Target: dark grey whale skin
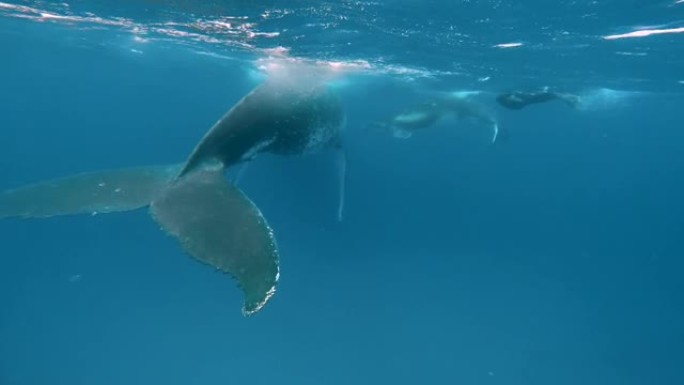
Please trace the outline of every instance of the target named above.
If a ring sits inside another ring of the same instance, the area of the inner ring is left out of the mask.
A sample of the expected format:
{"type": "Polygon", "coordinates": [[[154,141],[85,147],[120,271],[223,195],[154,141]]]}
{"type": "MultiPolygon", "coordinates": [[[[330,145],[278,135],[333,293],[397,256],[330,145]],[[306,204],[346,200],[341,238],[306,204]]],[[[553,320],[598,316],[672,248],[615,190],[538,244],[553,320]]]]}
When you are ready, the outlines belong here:
{"type": "Polygon", "coordinates": [[[326,147],[339,146],[339,132],[344,120],[344,113],[336,96],[324,85],[317,84],[312,86],[299,88],[290,84],[284,85],[280,82],[267,82],[251,92],[226,113],[207,133],[193,151],[179,175],[181,177],[206,162],[219,161],[223,167],[230,167],[243,161],[247,161],[259,153],[266,152],[283,155],[294,155],[317,151],[326,147]]]}

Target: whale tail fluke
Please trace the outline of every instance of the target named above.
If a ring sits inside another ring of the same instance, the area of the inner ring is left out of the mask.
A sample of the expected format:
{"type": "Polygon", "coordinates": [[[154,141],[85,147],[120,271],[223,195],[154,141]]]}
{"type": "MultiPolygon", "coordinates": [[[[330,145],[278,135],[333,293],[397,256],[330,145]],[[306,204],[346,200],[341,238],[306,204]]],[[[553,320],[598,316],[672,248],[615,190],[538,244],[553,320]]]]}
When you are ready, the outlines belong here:
{"type": "Polygon", "coordinates": [[[228,183],[221,170],[205,169],[193,171],[174,182],[150,206],[151,215],[164,230],[175,237],[187,253],[202,262],[230,275],[237,280],[245,295],[243,314],[249,315],[261,309],[275,292],[275,287],[279,276],[278,253],[273,232],[259,210],[239,189],[228,183]]]}
{"type": "Polygon", "coordinates": [[[13,217],[30,218],[44,218],[53,216],[77,214],[92,214],[129,211],[147,206],[160,194],[180,169],[179,165],[128,168],[84,173],[29,185],[0,193],[0,219],[13,217]]]}
{"type": "Polygon", "coordinates": [[[188,253],[196,259],[231,275],[237,280],[245,295],[244,314],[248,315],[260,310],[274,293],[279,274],[277,249],[273,233],[260,211],[240,190],[228,183],[221,169],[204,168],[193,171],[181,178],[177,178],[181,165],[142,167],[84,173],[34,184],[0,193],[0,219],[13,217],[30,218],[43,218],[62,215],[108,213],[135,210],[149,205],[151,215],[164,230],[174,236],[188,253]]]}

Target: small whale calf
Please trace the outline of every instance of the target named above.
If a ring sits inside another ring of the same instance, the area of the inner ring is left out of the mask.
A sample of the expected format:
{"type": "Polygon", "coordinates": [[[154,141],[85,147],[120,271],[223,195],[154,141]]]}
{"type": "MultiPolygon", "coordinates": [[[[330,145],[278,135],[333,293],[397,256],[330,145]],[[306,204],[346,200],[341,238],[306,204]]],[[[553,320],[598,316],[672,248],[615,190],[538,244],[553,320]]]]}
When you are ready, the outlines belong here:
{"type": "Polygon", "coordinates": [[[387,129],[397,138],[406,139],[412,137],[415,132],[433,126],[439,122],[449,118],[465,120],[471,120],[490,128],[492,132],[492,142],[496,141],[499,131],[498,123],[491,112],[482,105],[474,101],[470,92],[454,92],[450,93],[442,93],[434,95],[426,101],[409,107],[385,119],[371,123],[372,127],[387,129]]]}
{"type": "Polygon", "coordinates": [[[496,97],[496,101],[502,106],[508,109],[519,110],[534,104],[544,103],[555,100],[560,100],[572,107],[575,108],[580,104],[581,100],[579,96],[573,94],[551,91],[547,86],[538,91],[515,91],[502,93],[496,97]]]}

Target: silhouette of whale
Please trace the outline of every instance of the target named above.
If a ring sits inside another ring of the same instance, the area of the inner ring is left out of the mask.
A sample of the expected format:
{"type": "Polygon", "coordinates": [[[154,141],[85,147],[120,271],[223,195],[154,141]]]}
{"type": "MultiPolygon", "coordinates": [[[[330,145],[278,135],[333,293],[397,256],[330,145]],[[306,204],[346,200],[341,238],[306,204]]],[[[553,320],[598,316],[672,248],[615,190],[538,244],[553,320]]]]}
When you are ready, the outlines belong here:
{"type": "MultiPolygon", "coordinates": [[[[0,193],[0,217],[42,218],[59,215],[119,212],[148,207],[152,217],[168,233],[175,237],[186,252],[196,259],[232,276],[244,292],[243,314],[250,315],[260,310],[274,293],[279,276],[279,256],[274,233],[259,210],[245,194],[225,179],[224,169],[247,162],[262,153],[293,155],[307,153],[329,148],[339,150],[341,166],[345,164],[339,134],[344,123],[344,113],[337,98],[324,81],[310,80],[302,81],[286,76],[268,78],[237,103],[206,133],[184,164],[130,168],[84,173],[22,187],[0,193]]],[[[341,191],[339,211],[341,217],[343,195],[341,191]]],[[[342,166],[341,183],[345,179],[342,166]]]]}
{"type": "Polygon", "coordinates": [[[474,121],[491,128],[493,133],[491,141],[495,142],[499,132],[499,126],[493,114],[471,98],[471,93],[458,91],[449,93],[440,93],[433,95],[427,100],[404,109],[388,118],[371,123],[371,127],[388,129],[395,138],[407,139],[412,137],[414,132],[430,127],[447,118],[453,118],[474,121]]]}

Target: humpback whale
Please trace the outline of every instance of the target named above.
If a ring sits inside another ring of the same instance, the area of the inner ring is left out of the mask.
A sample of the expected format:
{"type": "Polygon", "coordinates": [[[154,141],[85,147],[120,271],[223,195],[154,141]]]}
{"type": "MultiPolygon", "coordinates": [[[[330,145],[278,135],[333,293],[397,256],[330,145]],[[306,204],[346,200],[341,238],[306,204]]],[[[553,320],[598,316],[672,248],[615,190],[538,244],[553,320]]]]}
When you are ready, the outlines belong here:
{"type": "Polygon", "coordinates": [[[225,169],[248,162],[261,153],[296,155],[332,148],[339,153],[341,191],[338,215],[342,212],[345,156],[342,151],[340,134],[344,121],[344,113],[336,96],[324,81],[298,81],[287,76],[268,78],[239,101],[209,129],[183,164],[116,169],[83,173],[21,187],[0,193],[0,217],[41,218],[60,215],[119,212],[148,207],[152,217],[165,231],[176,239],[187,253],[196,259],[232,276],[244,293],[243,314],[250,315],[260,310],[275,292],[279,276],[279,255],[274,233],[257,206],[225,177],[225,169]]]}
{"type": "Polygon", "coordinates": [[[450,93],[441,93],[421,103],[409,107],[390,117],[370,124],[374,127],[389,129],[394,137],[402,139],[410,138],[416,130],[420,130],[434,125],[445,118],[469,119],[492,128],[492,142],[496,141],[499,131],[498,123],[490,112],[481,105],[472,100],[470,92],[452,92],[450,93]]]}
{"type": "Polygon", "coordinates": [[[577,107],[582,99],[579,96],[571,94],[554,92],[550,91],[548,87],[544,87],[541,91],[520,91],[506,92],[501,94],[496,97],[496,101],[503,107],[514,110],[519,110],[533,104],[543,103],[555,100],[560,100],[572,107],[577,107]]]}

